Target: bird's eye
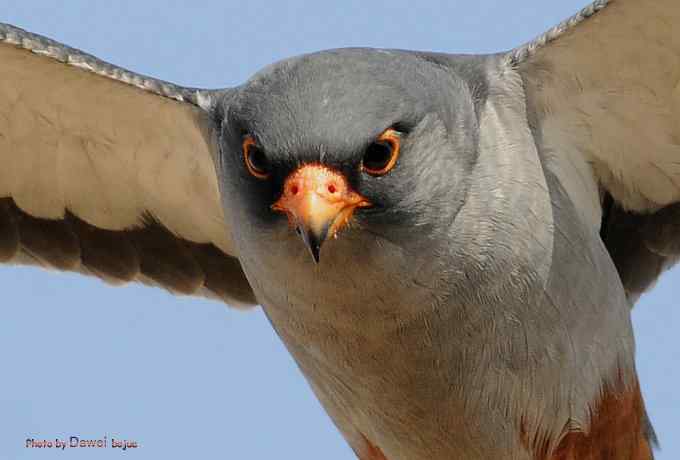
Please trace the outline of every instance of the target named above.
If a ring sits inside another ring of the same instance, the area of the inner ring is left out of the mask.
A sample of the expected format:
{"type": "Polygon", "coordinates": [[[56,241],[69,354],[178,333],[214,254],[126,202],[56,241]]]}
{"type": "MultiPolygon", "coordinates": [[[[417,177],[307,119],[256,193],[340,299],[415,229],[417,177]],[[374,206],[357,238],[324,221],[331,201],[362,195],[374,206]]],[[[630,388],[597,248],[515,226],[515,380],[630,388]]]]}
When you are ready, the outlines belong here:
{"type": "Polygon", "coordinates": [[[362,162],[362,170],[371,175],[376,176],[381,176],[389,172],[395,165],[398,158],[400,149],[401,133],[390,127],[382,133],[374,142],[369,145],[364,154],[362,162]]]}
{"type": "Polygon", "coordinates": [[[271,167],[268,159],[263,150],[257,146],[253,136],[246,136],[243,141],[242,146],[245,164],[250,174],[259,179],[264,180],[269,178],[271,174],[271,167]]]}

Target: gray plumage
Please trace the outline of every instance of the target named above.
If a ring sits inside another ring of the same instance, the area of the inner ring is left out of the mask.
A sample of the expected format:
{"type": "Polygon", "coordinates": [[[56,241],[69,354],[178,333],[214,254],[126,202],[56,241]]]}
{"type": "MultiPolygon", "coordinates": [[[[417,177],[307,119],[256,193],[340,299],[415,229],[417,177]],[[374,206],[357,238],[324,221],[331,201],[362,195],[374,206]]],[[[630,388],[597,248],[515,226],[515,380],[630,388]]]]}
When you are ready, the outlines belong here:
{"type": "MultiPolygon", "coordinates": [[[[127,71],[50,40],[0,23],[0,160],[7,166],[0,175],[0,260],[82,272],[117,284],[134,280],[159,285],[179,294],[206,294],[241,306],[259,302],[341,432],[361,458],[374,458],[376,448],[389,460],[427,458],[551,458],[564,450],[569,433],[591,433],[604,397],[637,389],[630,307],[680,255],[680,177],[676,99],[680,8],[673,0],[655,1],[599,0],[532,42],[503,54],[467,56],[394,50],[340,49],[292,58],[267,67],[237,88],[218,90],[184,88],[127,71]],[[317,266],[283,215],[271,210],[294,171],[307,164],[320,164],[338,174],[371,205],[355,212],[349,227],[324,246],[317,266]],[[398,130],[402,146],[395,168],[378,178],[361,171],[366,150],[388,129],[398,130]],[[244,135],[252,139],[265,157],[270,177],[257,180],[244,162],[244,135]]],[[[635,415],[644,429],[617,434],[651,443],[642,404],[635,415]]],[[[649,458],[628,448],[630,460],[649,458]]]]}

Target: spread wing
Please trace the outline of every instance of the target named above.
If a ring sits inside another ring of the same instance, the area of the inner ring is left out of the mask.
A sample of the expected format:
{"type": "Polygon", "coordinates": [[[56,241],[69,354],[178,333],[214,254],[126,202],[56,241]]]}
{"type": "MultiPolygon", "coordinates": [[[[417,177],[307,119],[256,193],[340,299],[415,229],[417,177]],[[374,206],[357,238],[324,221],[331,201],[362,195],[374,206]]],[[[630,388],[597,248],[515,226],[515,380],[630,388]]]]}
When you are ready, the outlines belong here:
{"type": "Polygon", "coordinates": [[[175,293],[209,295],[237,306],[256,302],[236,256],[222,212],[212,155],[216,147],[209,104],[220,92],[184,88],[130,72],[48,39],[9,25],[0,24],[0,262],[36,265],[94,275],[113,283],[138,281],[161,286],[175,293]]]}
{"type": "Polygon", "coordinates": [[[507,54],[508,63],[516,68],[523,78],[529,107],[534,111],[541,135],[554,145],[571,144],[575,149],[566,148],[560,155],[579,150],[585,156],[601,189],[603,209],[602,236],[618,269],[629,296],[635,299],[654,282],[661,272],[677,261],[680,255],[680,2],[673,0],[598,0],[534,41],[507,54]]]}

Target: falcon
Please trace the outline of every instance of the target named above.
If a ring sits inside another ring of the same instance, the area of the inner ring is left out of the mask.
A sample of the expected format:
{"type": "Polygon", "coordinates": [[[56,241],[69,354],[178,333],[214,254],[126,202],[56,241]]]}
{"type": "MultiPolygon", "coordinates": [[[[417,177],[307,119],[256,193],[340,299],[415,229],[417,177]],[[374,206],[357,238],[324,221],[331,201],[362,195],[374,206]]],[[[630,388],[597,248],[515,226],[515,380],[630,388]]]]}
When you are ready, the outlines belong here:
{"type": "Polygon", "coordinates": [[[320,401],[360,459],[651,459],[655,438],[645,410],[635,369],[630,311],[634,303],[680,255],[680,151],[677,145],[680,71],[680,4],[670,0],[599,0],[523,47],[506,52],[478,56],[375,49],[338,49],[296,57],[268,66],[239,87],[215,90],[186,88],[130,72],[48,39],[5,24],[0,29],[0,261],[84,273],[117,285],[134,281],[163,287],[174,293],[209,296],[235,306],[261,305],[320,401]]]}

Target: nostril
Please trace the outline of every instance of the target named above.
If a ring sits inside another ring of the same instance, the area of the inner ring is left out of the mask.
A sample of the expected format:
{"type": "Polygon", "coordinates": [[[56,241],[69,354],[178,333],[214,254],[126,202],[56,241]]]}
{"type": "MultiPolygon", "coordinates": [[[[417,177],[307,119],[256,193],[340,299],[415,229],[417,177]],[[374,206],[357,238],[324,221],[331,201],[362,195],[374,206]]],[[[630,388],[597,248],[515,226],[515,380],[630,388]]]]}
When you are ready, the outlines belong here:
{"type": "Polygon", "coordinates": [[[328,185],[327,189],[330,194],[334,194],[336,192],[336,188],[334,184],[332,184],[332,183],[328,185]]]}
{"type": "Polygon", "coordinates": [[[291,186],[289,190],[290,190],[290,194],[294,196],[295,195],[297,195],[299,191],[299,187],[295,184],[291,186]]]}

